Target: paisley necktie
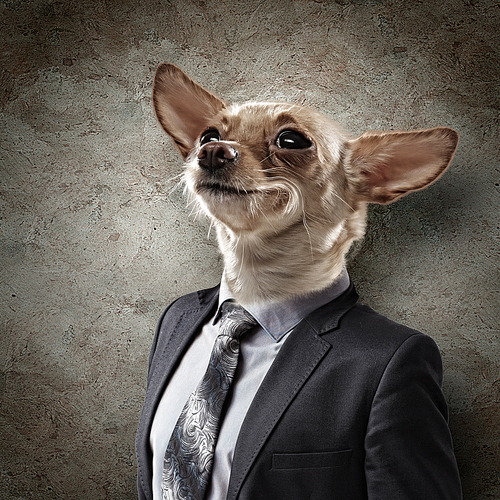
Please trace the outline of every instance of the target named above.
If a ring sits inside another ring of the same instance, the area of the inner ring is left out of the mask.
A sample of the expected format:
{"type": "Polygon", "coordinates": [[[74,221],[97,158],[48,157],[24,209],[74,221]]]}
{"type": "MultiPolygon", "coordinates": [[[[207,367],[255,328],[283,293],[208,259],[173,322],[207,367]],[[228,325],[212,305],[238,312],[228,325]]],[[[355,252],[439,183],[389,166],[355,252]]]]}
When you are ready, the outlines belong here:
{"type": "Polygon", "coordinates": [[[187,401],[176,424],[165,453],[162,480],[162,500],[203,500],[210,477],[215,447],[220,426],[220,418],[224,402],[232,381],[237,363],[240,343],[239,339],[242,334],[257,324],[254,318],[242,307],[230,302],[225,302],[221,308],[222,314],[218,333],[211,355],[208,367],[202,379],[187,401]]]}

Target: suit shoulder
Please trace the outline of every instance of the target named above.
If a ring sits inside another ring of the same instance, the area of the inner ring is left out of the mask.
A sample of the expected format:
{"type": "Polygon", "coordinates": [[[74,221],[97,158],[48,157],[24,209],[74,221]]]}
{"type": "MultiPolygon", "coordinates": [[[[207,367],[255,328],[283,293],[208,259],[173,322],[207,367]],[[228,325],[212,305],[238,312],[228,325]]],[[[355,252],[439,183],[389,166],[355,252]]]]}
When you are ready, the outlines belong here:
{"type": "Polygon", "coordinates": [[[357,302],[341,319],[339,325],[339,331],[343,340],[349,343],[371,351],[381,351],[394,352],[411,337],[416,341],[435,345],[434,341],[428,336],[414,329],[392,320],[375,311],[368,306],[357,302]]]}
{"type": "Polygon", "coordinates": [[[215,305],[218,295],[219,286],[213,288],[187,294],[173,301],[163,312],[158,321],[150,353],[149,363],[150,367],[153,360],[154,355],[158,348],[163,349],[164,345],[168,342],[176,327],[183,319],[186,327],[195,323],[201,318],[208,314],[211,308],[215,305]]]}
{"type": "Polygon", "coordinates": [[[344,314],[340,320],[337,328],[330,331],[322,337],[332,346],[331,355],[336,363],[340,362],[347,367],[356,367],[351,375],[354,380],[362,380],[366,384],[370,381],[369,385],[374,392],[388,366],[399,366],[403,372],[417,366],[419,370],[427,371],[431,367],[439,380],[442,372],[441,356],[437,345],[431,337],[416,330],[396,322],[378,313],[366,305],[356,303],[351,309],[344,314]]]}
{"type": "Polygon", "coordinates": [[[202,310],[212,303],[218,295],[219,285],[218,286],[211,288],[189,293],[178,298],[171,303],[164,311],[160,319],[160,322],[166,316],[179,315],[188,312],[195,312],[198,310],[202,310]]]}
{"type": "Polygon", "coordinates": [[[397,332],[404,335],[409,335],[421,333],[419,331],[397,322],[377,312],[367,305],[360,302],[357,302],[353,308],[347,313],[351,315],[351,320],[358,321],[364,326],[371,325],[370,328],[382,328],[385,330],[397,332]]]}

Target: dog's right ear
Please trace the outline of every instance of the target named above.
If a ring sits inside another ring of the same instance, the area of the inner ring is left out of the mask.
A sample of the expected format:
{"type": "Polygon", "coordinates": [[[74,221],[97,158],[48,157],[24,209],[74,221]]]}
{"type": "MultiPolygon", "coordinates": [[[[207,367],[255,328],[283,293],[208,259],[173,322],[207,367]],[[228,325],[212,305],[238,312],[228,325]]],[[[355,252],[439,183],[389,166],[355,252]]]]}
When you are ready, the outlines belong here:
{"type": "Polygon", "coordinates": [[[155,112],[158,120],[164,130],[172,137],[182,156],[186,158],[193,147],[197,138],[204,130],[209,122],[226,104],[220,99],[203,88],[186,75],[182,70],[173,64],[163,63],[157,69],[154,80],[152,97],[155,112]]]}

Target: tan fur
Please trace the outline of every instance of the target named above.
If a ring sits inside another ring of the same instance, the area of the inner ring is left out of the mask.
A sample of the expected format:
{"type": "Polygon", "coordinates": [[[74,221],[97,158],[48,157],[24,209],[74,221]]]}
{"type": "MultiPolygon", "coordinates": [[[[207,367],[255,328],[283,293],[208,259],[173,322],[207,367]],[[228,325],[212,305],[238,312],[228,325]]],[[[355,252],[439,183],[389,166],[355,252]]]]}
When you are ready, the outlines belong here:
{"type": "Polygon", "coordinates": [[[237,300],[243,304],[271,301],[324,289],[338,277],[344,267],[346,254],[352,242],[364,235],[367,203],[389,203],[410,192],[426,187],[442,175],[450,163],[458,142],[458,133],[446,127],[410,132],[368,132],[356,139],[350,139],[336,124],[320,113],[294,104],[253,102],[229,105],[204,89],[171,64],[163,64],[158,67],[153,90],[153,100],[156,114],[163,128],[174,140],[186,162],[185,181],[189,191],[215,226],[229,285],[237,300]],[[208,129],[218,130],[221,139],[238,157],[227,166],[213,173],[200,167],[198,156],[201,150],[199,138],[208,129]],[[284,130],[295,130],[311,141],[311,146],[305,149],[284,149],[277,146],[277,136],[284,130]]]}

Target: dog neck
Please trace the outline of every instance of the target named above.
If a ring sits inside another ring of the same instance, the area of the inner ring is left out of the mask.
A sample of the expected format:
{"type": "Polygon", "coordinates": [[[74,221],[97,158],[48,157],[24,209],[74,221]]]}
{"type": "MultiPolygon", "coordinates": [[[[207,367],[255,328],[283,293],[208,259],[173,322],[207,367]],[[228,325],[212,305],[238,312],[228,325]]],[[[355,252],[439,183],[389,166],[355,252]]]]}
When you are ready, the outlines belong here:
{"type": "Polygon", "coordinates": [[[280,233],[235,233],[222,224],[216,223],[219,247],[224,259],[225,277],[231,291],[238,302],[244,305],[252,304],[271,303],[297,296],[305,296],[311,293],[325,289],[337,279],[345,267],[345,256],[353,240],[357,239],[364,229],[364,210],[361,210],[337,226],[325,227],[324,222],[316,228],[314,223],[306,223],[300,221],[280,233]]]}

